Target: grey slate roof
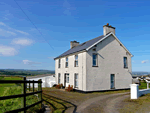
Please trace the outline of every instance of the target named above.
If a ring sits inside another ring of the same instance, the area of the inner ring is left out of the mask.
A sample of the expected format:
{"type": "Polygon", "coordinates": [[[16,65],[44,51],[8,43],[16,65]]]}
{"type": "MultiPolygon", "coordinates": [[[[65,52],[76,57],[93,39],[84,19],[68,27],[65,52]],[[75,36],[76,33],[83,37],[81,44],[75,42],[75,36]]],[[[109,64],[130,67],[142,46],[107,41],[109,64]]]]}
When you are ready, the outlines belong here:
{"type": "Polygon", "coordinates": [[[95,43],[99,40],[103,38],[105,36],[103,35],[100,36],[95,38],[80,44],[77,46],[71,49],[70,49],[59,56],[53,59],[56,60],[54,59],[59,58],[73,53],[81,51],[86,49],[95,43]]]}

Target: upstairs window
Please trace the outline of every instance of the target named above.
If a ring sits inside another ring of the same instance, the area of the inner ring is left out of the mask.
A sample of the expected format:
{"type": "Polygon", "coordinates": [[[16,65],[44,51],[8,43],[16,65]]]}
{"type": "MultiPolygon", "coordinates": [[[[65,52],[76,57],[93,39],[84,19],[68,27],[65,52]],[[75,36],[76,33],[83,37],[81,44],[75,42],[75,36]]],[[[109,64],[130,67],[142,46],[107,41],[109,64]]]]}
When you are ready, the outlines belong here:
{"type": "Polygon", "coordinates": [[[127,57],[124,57],[124,68],[128,68],[127,59],[127,57]]]}
{"type": "Polygon", "coordinates": [[[68,68],[68,57],[66,57],[66,66],[64,67],[68,68]]]}
{"type": "Polygon", "coordinates": [[[98,66],[97,63],[98,65],[97,60],[97,54],[94,53],[92,57],[93,59],[93,67],[96,66],[98,66]]]}
{"type": "Polygon", "coordinates": [[[59,59],[58,64],[58,68],[62,67],[61,66],[61,59],[59,59]]]}
{"type": "Polygon", "coordinates": [[[78,67],[78,55],[75,55],[75,67],[78,67]]]}

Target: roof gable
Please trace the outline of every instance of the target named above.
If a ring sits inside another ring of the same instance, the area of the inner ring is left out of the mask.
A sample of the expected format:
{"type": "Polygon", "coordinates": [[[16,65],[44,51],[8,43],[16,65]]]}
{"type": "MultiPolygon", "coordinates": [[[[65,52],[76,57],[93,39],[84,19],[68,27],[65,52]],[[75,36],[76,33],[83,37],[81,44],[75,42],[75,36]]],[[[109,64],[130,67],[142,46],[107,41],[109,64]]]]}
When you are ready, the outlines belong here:
{"type": "Polygon", "coordinates": [[[96,42],[94,44],[90,46],[86,49],[87,51],[97,44],[101,42],[103,40],[107,38],[111,35],[119,42],[122,46],[131,56],[132,57],[133,56],[129,51],[120,41],[114,34],[113,32],[112,32],[108,34],[96,42]]]}
{"type": "Polygon", "coordinates": [[[80,44],[77,46],[71,49],[70,49],[59,56],[55,58],[54,59],[54,60],[58,58],[66,56],[70,54],[85,50],[87,51],[97,44],[101,42],[101,41],[105,39],[111,35],[113,35],[116,40],[121,44],[122,44],[122,47],[132,56],[133,56],[127,49],[119,40],[113,33],[114,32],[110,32],[110,33],[104,36],[105,35],[102,35],[100,36],[85,42],[80,44]]]}

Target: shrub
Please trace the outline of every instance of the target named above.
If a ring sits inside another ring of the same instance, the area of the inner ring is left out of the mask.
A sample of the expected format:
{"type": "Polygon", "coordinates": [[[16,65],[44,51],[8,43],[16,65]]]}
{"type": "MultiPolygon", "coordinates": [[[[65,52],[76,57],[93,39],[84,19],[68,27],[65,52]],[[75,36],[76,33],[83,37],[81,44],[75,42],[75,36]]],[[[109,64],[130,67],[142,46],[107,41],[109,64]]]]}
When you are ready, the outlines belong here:
{"type": "Polygon", "coordinates": [[[62,87],[63,87],[63,84],[59,85],[62,87]]]}
{"type": "Polygon", "coordinates": [[[56,87],[57,85],[58,84],[54,84],[53,87],[56,87]]]}
{"type": "Polygon", "coordinates": [[[61,87],[61,85],[59,84],[55,86],[57,87],[55,88],[60,89],[61,87]]]}
{"type": "Polygon", "coordinates": [[[73,91],[73,84],[70,88],[70,84],[66,90],[70,92],[71,91],[73,91]]]}

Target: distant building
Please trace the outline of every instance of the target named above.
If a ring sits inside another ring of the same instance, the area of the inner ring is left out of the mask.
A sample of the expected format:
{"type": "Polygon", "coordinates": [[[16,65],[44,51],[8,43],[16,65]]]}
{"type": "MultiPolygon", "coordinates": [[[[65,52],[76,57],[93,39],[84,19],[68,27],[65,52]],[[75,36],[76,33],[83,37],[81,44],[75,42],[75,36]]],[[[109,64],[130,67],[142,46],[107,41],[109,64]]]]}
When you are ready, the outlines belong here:
{"type": "MultiPolygon", "coordinates": [[[[40,79],[42,79],[42,87],[52,87],[55,83],[56,85],[55,79],[55,75],[53,74],[43,74],[45,75],[40,75],[29,77],[27,77],[27,81],[28,80],[34,81],[32,80],[37,81],[40,79]]],[[[38,85],[36,82],[34,86],[37,87],[38,87],[38,85]]],[[[33,83],[32,85],[32,82],[30,86],[32,87],[33,83]]]]}

